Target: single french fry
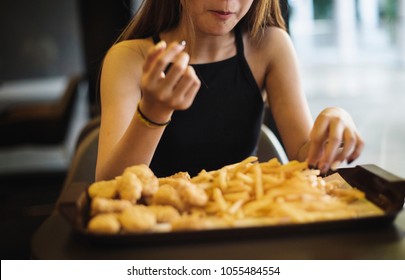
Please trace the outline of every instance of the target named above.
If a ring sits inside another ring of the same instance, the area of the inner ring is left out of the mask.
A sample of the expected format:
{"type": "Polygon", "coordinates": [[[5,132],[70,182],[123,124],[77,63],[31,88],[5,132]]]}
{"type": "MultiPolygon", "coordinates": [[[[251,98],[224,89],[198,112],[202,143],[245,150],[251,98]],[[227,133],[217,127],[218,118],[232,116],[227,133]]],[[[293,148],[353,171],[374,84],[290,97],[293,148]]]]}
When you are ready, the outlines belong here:
{"type": "Polygon", "coordinates": [[[228,206],[228,205],[224,198],[220,189],[219,188],[215,188],[213,191],[213,196],[214,200],[217,204],[220,211],[225,212],[227,210],[228,206]]]}
{"type": "Polygon", "coordinates": [[[253,165],[254,179],[255,193],[256,199],[260,199],[262,198],[264,193],[263,188],[262,172],[259,165],[257,164],[255,164],[253,165]]]}
{"type": "Polygon", "coordinates": [[[253,156],[249,156],[249,157],[238,163],[231,166],[231,170],[235,173],[237,173],[241,171],[243,172],[246,168],[250,166],[250,164],[257,161],[258,159],[257,157],[253,156]]]}
{"type": "Polygon", "coordinates": [[[260,163],[262,169],[265,168],[272,168],[281,166],[281,164],[277,158],[275,157],[271,159],[266,162],[260,163]]]}
{"type": "Polygon", "coordinates": [[[198,175],[191,178],[191,181],[194,183],[206,182],[212,180],[213,177],[214,176],[206,171],[206,170],[202,170],[198,175]]]}
{"type": "Polygon", "coordinates": [[[243,192],[239,192],[227,193],[223,194],[224,199],[227,201],[234,202],[240,200],[245,200],[245,201],[250,199],[250,196],[248,192],[244,191],[243,192]]]}
{"type": "Polygon", "coordinates": [[[229,214],[233,215],[240,210],[241,207],[245,201],[244,199],[240,199],[236,201],[229,207],[228,212],[229,214]]]}
{"type": "Polygon", "coordinates": [[[295,161],[290,161],[290,162],[277,168],[279,172],[282,172],[290,174],[297,171],[301,171],[307,168],[308,166],[307,162],[300,162],[293,160],[295,161]]]}
{"type": "Polygon", "coordinates": [[[244,214],[248,216],[253,214],[256,212],[265,210],[270,210],[273,203],[273,201],[268,199],[263,199],[259,200],[254,200],[247,203],[243,205],[244,214]]]}
{"type": "Polygon", "coordinates": [[[252,187],[241,181],[235,180],[233,180],[228,182],[228,188],[226,189],[226,193],[241,192],[252,192],[252,187]]]}
{"type": "Polygon", "coordinates": [[[241,172],[237,172],[239,173],[236,173],[236,178],[240,179],[240,180],[246,184],[252,184],[254,183],[254,179],[251,177],[241,172]]]}
{"type": "Polygon", "coordinates": [[[227,184],[227,174],[226,169],[220,169],[217,179],[217,183],[219,187],[222,191],[226,190],[228,185],[227,184]]]}

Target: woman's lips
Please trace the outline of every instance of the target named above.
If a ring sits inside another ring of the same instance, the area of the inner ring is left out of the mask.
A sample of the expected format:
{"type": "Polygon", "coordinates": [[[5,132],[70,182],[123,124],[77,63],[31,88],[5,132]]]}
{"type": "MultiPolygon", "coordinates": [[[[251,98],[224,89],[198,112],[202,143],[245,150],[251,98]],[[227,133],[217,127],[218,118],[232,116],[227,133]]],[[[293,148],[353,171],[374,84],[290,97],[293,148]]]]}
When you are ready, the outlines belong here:
{"type": "Polygon", "coordinates": [[[212,10],[210,12],[216,16],[216,17],[220,19],[225,20],[231,17],[234,13],[229,11],[212,10]]]}

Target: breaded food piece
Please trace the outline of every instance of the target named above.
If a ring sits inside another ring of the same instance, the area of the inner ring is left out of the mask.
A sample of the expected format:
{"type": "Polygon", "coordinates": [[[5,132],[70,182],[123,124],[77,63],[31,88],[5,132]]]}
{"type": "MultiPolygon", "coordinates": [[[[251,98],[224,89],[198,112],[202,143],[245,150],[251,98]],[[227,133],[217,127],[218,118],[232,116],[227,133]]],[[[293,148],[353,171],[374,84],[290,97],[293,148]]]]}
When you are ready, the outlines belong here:
{"type": "Polygon", "coordinates": [[[119,219],[125,231],[132,233],[151,231],[157,223],[156,217],[153,212],[143,205],[134,205],[128,208],[127,208],[120,214],[119,219]]]}
{"type": "Polygon", "coordinates": [[[89,186],[88,191],[89,196],[92,198],[97,197],[110,198],[114,198],[117,194],[117,184],[116,180],[109,180],[107,181],[101,181],[95,182],[89,186]]]}
{"type": "Polygon", "coordinates": [[[180,178],[185,179],[189,181],[191,180],[191,177],[189,173],[187,172],[178,172],[176,173],[170,177],[176,178],[180,178]]]}
{"type": "Polygon", "coordinates": [[[173,221],[181,216],[178,210],[172,206],[168,205],[151,205],[147,207],[155,214],[158,223],[165,223],[173,221]]]}
{"type": "Polygon", "coordinates": [[[121,176],[117,178],[117,190],[120,198],[124,200],[127,200],[135,204],[137,200],[141,198],[142,188],[142,184],[138,177],[133,173],[129,172],[123,172],[125,173],[121,176]]]}
{"type": "Polygon", "coordinates": [[[153,204],[162,205],[168,205],[172,206],[177,209],[177,210],[182,211],[184,210],[186,206],[184,202],[182,200],[179,193],[175,188],[170,185],[165,184],[161,186],[160,186],[156,193],[154,194],[153,199],[153,204]]]}
{"type": "Polygon", "coordinates": [[[109,213],[107,214],[100,214],[94,217],[89,221],[88,226],[88,230],[93,233],[106,234],[115,234],[119,232],[121,227],[121,225],[118,219],[117,215],[109,213]]]}
{"type": "Polygon", "coordinates": [[[96,197],[92,199],[91,206],[91,211],[92,215],[96,215],[100,213],[114,213],[121,212],[125,209],[132,206],[133,205],[130,201],[126,200],[111,199],[107,198],[100,197],[96,197]]]}
{"type": "Polygon", "coordinates": [[[232,226],[231,222],[225,219],[221,219],[220,217],[212,217],[202,218],[197,216],[191,215],[184,215],[179,218],[172,221],[171,223],[173,231],[177,231],[200,230],[204,230],[213,229],[228,228],[232,226]]]}
{"type": "Polygon", "coordinates": [[[152,170],[146,165],[144,164],[139,164],[141,165],[136,165],[129,167],[125,169],[124,174],[129,172],[134,174],[138,177],[142,184],[142,195],[145,196],[151,196],[158,190],[159,184],[158,179],[154,174],[152,170]]]}
{"type": "Polygon", "coordinates": [[[191,179],[190,174],[187,172],[178,172],[170,176],[161,178],[158,179],[161,185],[166,183],[165,180],[168,179],[184,179],[190,181],[191,179]]]}
{"type": "Polygon", "coordinates": [[[200,188],[195,184],[188,180],[181,178],[166,178],[164,182],[177,190],[182,200],[187,204],[193,206],[205,206],[208,201],[208,196],[204,190],[204,189],[200,188]]]}
{"type": "Polygon", "coordinates": [[[208,196],[204,190],[198,187],[194,184],[190,182],[183,179],[180,180],[184,182],[183,183],[179,185],[178,190],[180,194],[180,195],[183,199],[185,201],[189,204],[195,206],[204,206],[207,204],[208,200],[208,196]]]}

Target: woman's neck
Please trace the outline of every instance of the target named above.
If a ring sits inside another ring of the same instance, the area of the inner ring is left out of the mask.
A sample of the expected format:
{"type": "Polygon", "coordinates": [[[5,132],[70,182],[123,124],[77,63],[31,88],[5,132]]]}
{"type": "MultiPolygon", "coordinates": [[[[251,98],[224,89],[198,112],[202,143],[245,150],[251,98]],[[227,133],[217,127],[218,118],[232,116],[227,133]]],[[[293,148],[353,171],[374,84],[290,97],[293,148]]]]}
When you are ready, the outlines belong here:
{"type": "MultiPolygon", "coordinates": [[[[197,30],[195,33],[195,38],[193,44],[188,43],[187,46],[186,51],[191,54],[190,64],[195,64],[208,63],[212,62],[219,61],[232,57],[236,55],[236,48],[235,37],[233,32],[220,36],[216,36],[205,34],[199,33],[197,30]]],[[[174,29],[167,32],[160,34],[162,40],[169,42],[176,41],[181,41],[185,37],[186,32],[179,29],[174,29]]]]}

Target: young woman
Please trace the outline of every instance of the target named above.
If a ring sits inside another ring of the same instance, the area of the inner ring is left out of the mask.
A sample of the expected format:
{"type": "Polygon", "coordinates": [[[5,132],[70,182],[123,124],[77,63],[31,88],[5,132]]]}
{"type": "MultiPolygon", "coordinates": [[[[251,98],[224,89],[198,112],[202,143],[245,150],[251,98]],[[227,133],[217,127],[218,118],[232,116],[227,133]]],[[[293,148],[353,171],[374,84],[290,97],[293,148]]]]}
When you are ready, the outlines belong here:
{"type": "Polygon", "coordinates": [[[359,156],[364,144],[356,129],[352,119],[344,110],[334,107],[323,110],[313,123],[301,85],[295,53],[289,37],[285,30],[278,0],[144,0],[140,9],[114,46],[108,52],[103,63],[100,86],[101,98],[101,123],[96,175],[96,180],[111,179],[120,174],[127,166],[144,163],[150,166],[157,176],[167,176],[179,171],[187,171],[194,176],[202,169],[211,170],[239,161],[254,153],[260,131],[263,110],[267,102],[279,131],[289,159],[307,160],[309,164],[324,172],[346,160],[350,162],[359,156]]]}

